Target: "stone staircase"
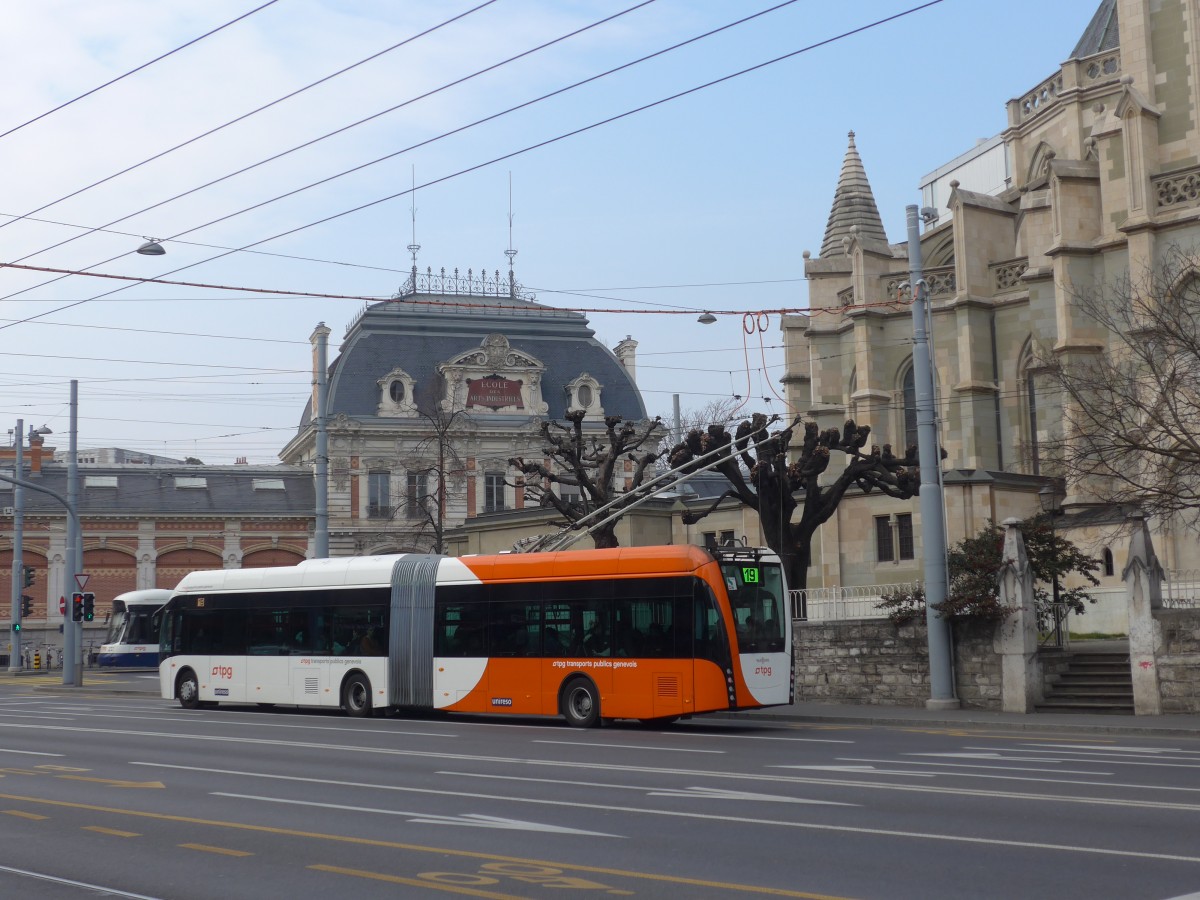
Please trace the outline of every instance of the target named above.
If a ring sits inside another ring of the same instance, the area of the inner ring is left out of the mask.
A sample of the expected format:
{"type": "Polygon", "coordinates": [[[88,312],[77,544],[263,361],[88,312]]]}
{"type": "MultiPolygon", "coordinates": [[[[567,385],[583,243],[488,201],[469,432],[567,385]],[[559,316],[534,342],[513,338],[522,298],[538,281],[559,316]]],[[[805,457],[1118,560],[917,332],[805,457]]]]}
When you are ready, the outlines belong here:
{"type": "Polygon", "coordinates": [[[1071,713],[1069,712],[1134,715],[1132,676],[1127,643],[1114,641],[1072,645],[1067,667],[1053,683],[1047,685],[1045,699],[1034,706],[1037,712],[1071,713]]]}

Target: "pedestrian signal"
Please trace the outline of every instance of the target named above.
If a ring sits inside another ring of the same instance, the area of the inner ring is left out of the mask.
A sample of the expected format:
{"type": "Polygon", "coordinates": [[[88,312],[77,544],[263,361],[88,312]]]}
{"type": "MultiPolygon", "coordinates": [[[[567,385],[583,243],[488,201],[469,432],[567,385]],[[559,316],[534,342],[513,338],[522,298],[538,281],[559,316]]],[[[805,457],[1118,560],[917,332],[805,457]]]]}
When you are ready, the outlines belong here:
{"type": "Polygon", "coordinates": [[[83,620],[89,622],[94,621],[94,610],[95,594],[91,592],[86,592],[82,594],[82,602],[83,620]]]}

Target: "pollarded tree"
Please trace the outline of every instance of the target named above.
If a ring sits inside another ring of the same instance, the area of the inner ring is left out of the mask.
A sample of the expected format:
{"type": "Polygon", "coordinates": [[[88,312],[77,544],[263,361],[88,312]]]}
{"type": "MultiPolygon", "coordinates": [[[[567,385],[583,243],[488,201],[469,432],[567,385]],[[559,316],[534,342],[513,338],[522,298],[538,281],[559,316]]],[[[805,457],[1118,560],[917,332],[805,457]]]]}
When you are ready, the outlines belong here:
{"type": "Polygon", "coordinates": [[[706,465],[703,455],[724,448],[714,469],[724,475],[731,486],[706,509],[685,514],[684,522],[691,525],[708,515],[727,497],[734,497],[757,511],[766,544],[780,556],[791,588],[804,589],[811,556],[811,542],[818,528],[833,515],[849,488],[857,487],[867,494],[877,490],[891,497],[907,499],[918,493],[920,480],[916,446],[910,447],[904,458],[893,455],[890,444],[865,450],[871,429],[848,419],[843,429],[820,430],[816,422],[803,422],[799,416],[786,428],[772,433],[768,429],[777,419],[758,413],[740,424],[732,436],[722,424],[691,431],[669,456],[670,466],[684,471],[706,465]],[[820,483],[835,451],[845,455],[845,467],[829,484],[820,483]],[[791,447],[797,427],[804,425],[800,446],[791,447]],[[796,454],[795,462],[788,462],[789,454],[796,454]]]}
{"type": "MultiPolygon", "coordinates": [[[[584,429],[585,411],[577,410],[567,413],[565,423],[549,420],[542,423],[543,450],[550,463],[513,457],[508,463],[523,474],[526,497],[541,506],[554,508],[570,523],[579,522],[601,507],[621,499],[611,510],[616,512],[646,495],[639,491],[659,454],[657,447],[662,428],[659,418],[636,423],[625,422],[621,416],[607,416],[603,433],[584,429]],[[623,462],[632,461],[632,471],[625,473],[623,462]]],[[[595,546],[601,548],[618,547],[615,518],[591,533],[595,546]]]]}
{"type": "Polygon", "coordinates": [[[1042,445],[1066,478],[1100,501],[1140,507],[1147,514],[1163,516],[1178,515],[1194,524],[1200,521],[1200,256],[1176,251],[1138,283],[1128,278],[1098,289],[1079,291],[1070,299],[1076,320],[1096,323],[1090,350],[1077,350],[1065,359],[1047,353],[1042,361],[1045,377],[1063,394],[1063,432],[1042,445]]]}

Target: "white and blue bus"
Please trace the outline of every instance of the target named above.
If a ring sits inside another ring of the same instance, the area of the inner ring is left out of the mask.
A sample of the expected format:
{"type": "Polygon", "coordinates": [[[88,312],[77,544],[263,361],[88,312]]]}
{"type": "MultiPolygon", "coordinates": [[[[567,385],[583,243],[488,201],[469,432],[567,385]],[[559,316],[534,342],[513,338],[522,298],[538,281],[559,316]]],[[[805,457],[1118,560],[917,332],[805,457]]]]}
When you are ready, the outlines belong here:
{"type": "Polygon", "coordinates": [[[118,595],[112,602],[108,633],[98,653],[97,662],[99,667],[142,668],[157,668],[159,660],[158,634],[161,610],[172,595],[171,591],[163,589],[148,589],[128,592],[118,595]]]}

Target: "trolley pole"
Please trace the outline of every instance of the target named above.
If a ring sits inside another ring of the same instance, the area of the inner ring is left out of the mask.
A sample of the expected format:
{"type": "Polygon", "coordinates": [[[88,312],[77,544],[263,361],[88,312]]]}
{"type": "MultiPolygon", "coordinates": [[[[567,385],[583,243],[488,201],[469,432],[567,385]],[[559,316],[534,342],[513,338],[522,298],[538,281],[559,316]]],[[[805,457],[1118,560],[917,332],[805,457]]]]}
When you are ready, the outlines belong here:
{"type": "Polygon", "coordinates": [[[920,467],[920,506],[925,586],[927,635],[932,697],[925,703],[929,709],[957,709],[961,704],[954,694],[953,671],[949,625],[935,608],[946,600],[948,592],[947,556],[940,472],[940,447],[936,422],[933,374],[926,323],[927,305],[921,255],[918,206],[909,204],[906,209],[913,325],[913,361],[920,467]]]}

